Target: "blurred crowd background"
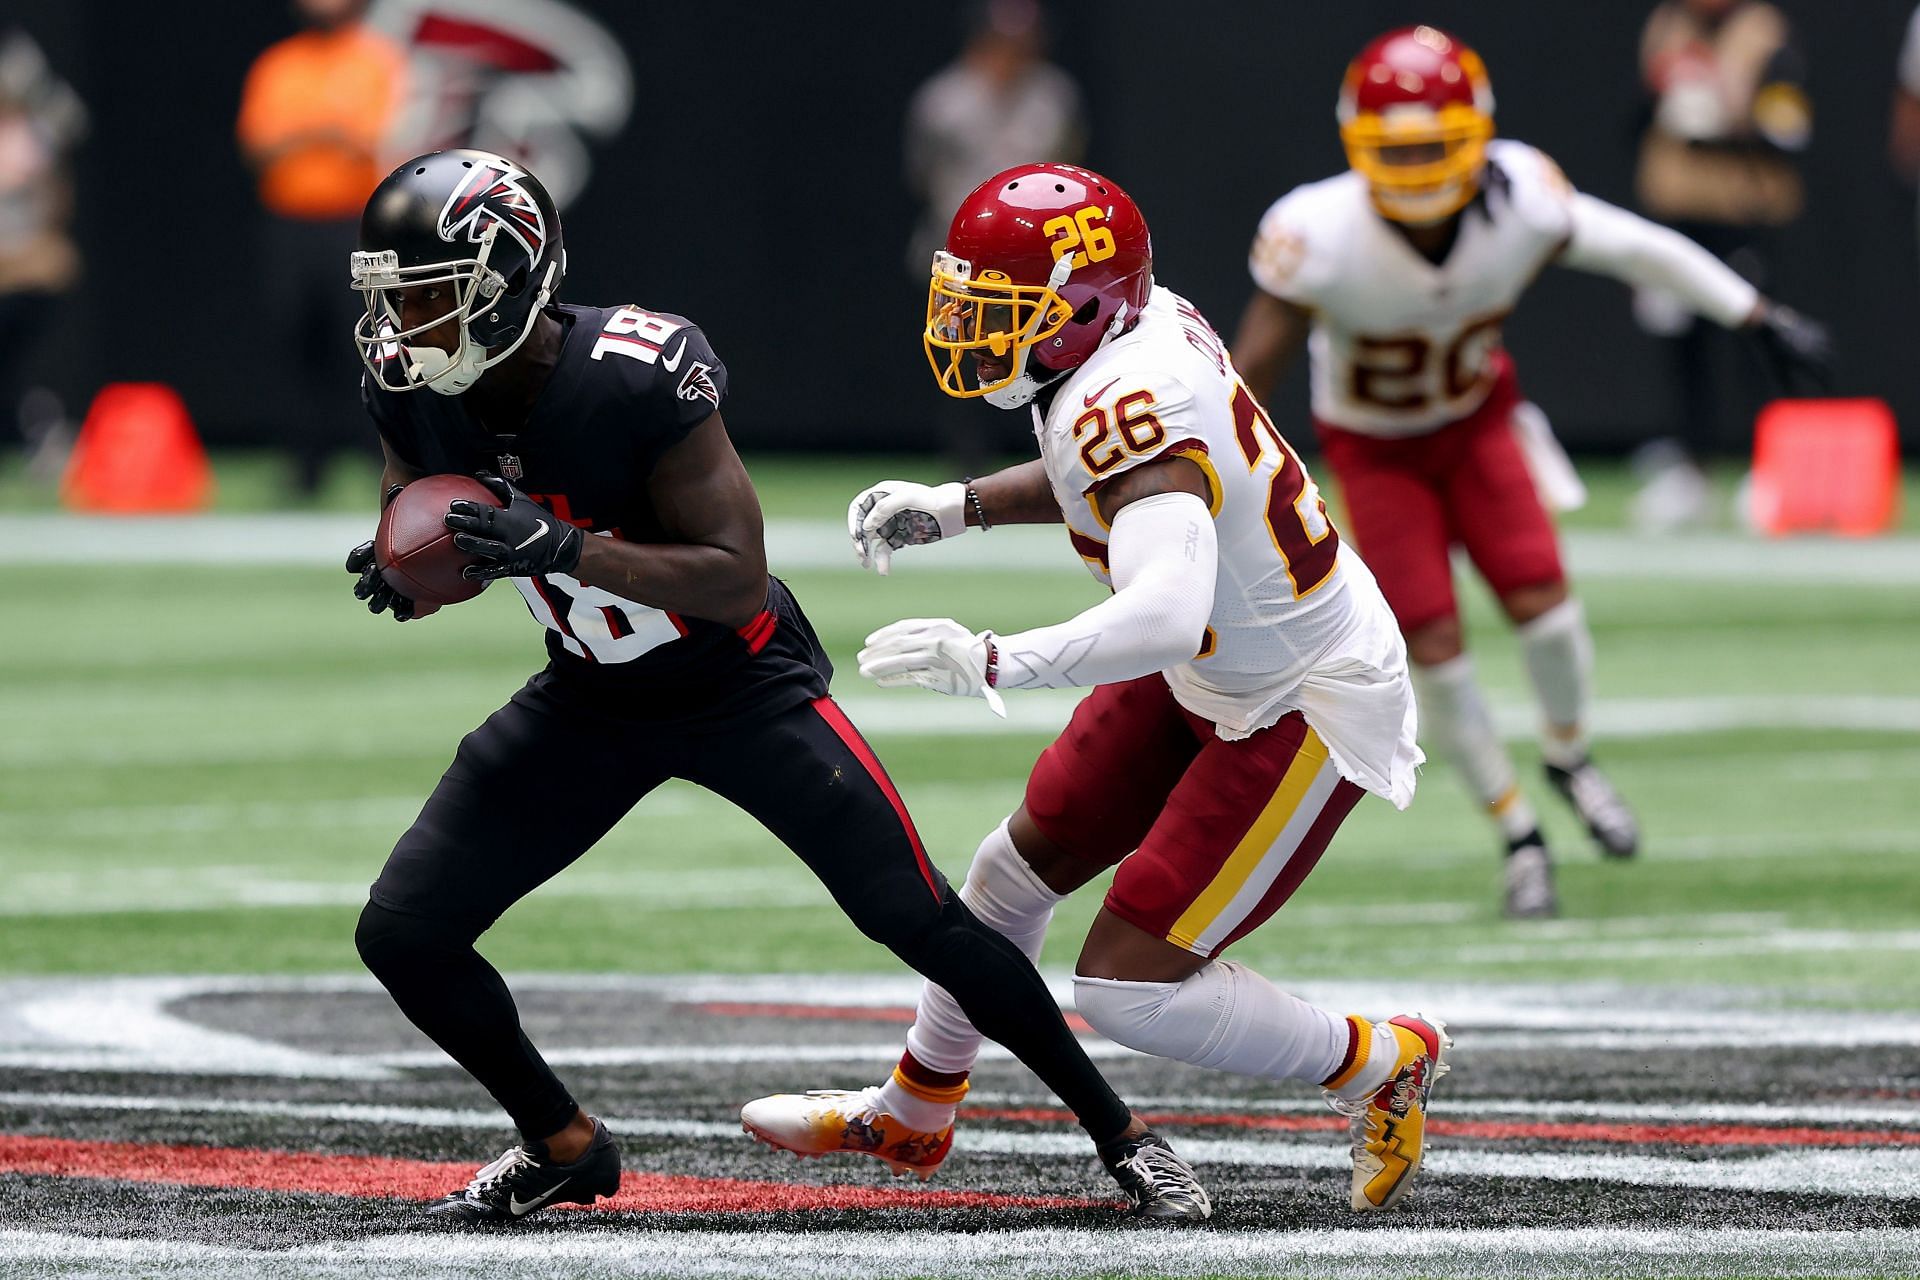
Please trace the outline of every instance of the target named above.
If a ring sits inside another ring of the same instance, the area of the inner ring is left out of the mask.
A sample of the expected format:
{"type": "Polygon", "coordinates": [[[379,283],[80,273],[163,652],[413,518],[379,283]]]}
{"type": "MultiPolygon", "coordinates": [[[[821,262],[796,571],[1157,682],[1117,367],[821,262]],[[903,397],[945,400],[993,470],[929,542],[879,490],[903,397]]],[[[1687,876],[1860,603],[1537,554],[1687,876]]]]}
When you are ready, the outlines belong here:
{"type": "MultiPolygon", "coordinates": [[[[1585,190],[1678,227],[1835,332],[1838,395],[1884,397],[1910,446],[1920,442],[1920,277],[1913,184],[1920,169],[1920,23],[1912,0],[1611,0],[1571,5],[1519,0],[1358,0],[1312,5],[1213,0],[1001,0],[963,5],[647,5],[621,0],[315,0],[212,6],[152,5],[126,0],[9,0],[0,15],[0,446],[55,456],[102,385],[151,380],[176,389],[208,445],[284,448],[295,487],[311,487],[334,452],[373,448],[357,399],[346,259],[360,201],[391,164],[432,146],[477,145],[518,157],[541,175],[565,207],[572,300],[679,310],[703,324],[732,370],[728,423],[745,447],[764,450],[940,450],[963,458],[1020,447],[1025,420],[942,398],[928,376],[919,341],[928,257],[954,204],[981,177],[1024,159],[1080,159],[1128,187],[1154,227],[1158,275],[1230,331],[1250,290],[1244,257],[1260,212],[1292,186],[1345,168],[1332,108],[1345,63],[1375,33],[1414,21],[1450,28],[1488,59],[1501,133],[1542,147],[1585,190]]],[[[1526,387],[1572,450],[1621,453],[1659,441],[1671,458],[1744,454],[1758,406],[1780,392],[1752,351],[1659,298],[1570,273],[1550,273],[1507,329],[1526,387]]],[[[1305,379],[1297,372],[1275,412],[1301,438],[1305,379]]]]}

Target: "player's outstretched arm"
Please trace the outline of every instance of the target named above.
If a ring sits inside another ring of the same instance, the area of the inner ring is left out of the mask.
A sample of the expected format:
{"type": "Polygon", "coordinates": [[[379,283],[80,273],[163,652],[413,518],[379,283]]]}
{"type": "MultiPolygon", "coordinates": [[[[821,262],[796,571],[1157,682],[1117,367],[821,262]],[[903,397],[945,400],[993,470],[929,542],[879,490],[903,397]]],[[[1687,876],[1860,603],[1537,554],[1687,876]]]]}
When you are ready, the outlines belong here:
{"type": "Polygon", "coordinates": [[[989,528],[999,524],[1059,523],[1062,518],[1042,465],[1037,459],[979,479],[932,486],[901,480],[884,480],[858,493],[848,508],[848,532],[861,565],[888,574],[892,552],[906,546],[922,546],[961,534],[969,527],[989,528]]]}
{"type": "Polygon", "coordinates": [[[647,483],[651,501],[669,542],[633,543],[602,537],[585,537],[578,565],[570,571],[578,580],[643,604],[736,627],[750,622],[765,607],[768,588],[762,512],[751,480],[731,444],[720,415],[715,412],[660,458],[647,483]]]}
{"type": "Polygon", "coordinates": [[[1636,287],[1664,289],[1682,298],[1694,311],[1730,329],[1756,322],[1765,302],[1755,287],[1706,250],[1678,232],[1584,193],[1575,193],[1568,204],[1571,225],[1559,261],[1568,267],[1611,276],[1636,287]]]}
{"type": "Polygon", "coordinates": [[[1063,516],[1042,461],[1034,459],[971,481],[979,500],[964,513],[969,526],[979,526],[983,516],[987,523],[985,527],[1019,524],[1056,524],[1062,522],[1063,516]]]}
{"type": "Polygon", "coordinates": [[[1312,331],[1312,312],[1262,289],[1256,289],[1247,304],[1231,347],[1231,358],[1245,385],[1257,400],[1268,401],[1285,371],[1312,331]]]}
{"type": "Polygon", "coordinates": [[[1729,329],[1751,329],[1786,380],[1788,371],[1797,368],[1824,382],[1830,373],[1831,343],[1824,325],[1767,298],[1719,259],[1682,234],[1581,192],[1570,199],[1571,231],[1560,259],[1565,265],[1614,277],[1634,286],[1667,290],[1683,299],[1694,311],[1729,329]]]}
{"type": "Polygon", "coordinates": [[[952,619],[908,619],[873,633],[858,657],[860,673],[884,687],[917,686],[953,695],[985,697],[997,709],[997,689],[1084,686],[1128,680],[1184,663],[1200,649],[1213,604],[1217,564],[1217,540],[1209,510],[1208,481],[1198,467],[1183,458],[1148,462],[1115,478],[1099,491],[1100,510],[1111,522],[1109,553],[1115,591],[1111,597],[1068,621],[999,638],[989,630],[973,634],[952,619]]]}

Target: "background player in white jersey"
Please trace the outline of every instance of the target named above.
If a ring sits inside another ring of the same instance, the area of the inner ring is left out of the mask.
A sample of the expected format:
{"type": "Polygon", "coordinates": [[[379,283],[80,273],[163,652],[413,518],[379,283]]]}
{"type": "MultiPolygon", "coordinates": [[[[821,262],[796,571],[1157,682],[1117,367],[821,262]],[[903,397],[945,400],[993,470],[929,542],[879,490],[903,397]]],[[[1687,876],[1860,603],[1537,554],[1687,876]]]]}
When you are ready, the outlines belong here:
{"type": "Polygon", "coordinates": [[[1522,143],[1493,139],[1492,91],[1480,57],[1445,33],[1425,26],[1390,32],[1371,43],[1347,69],[1338,114],[1352,170],[1290,192],[1262,220],[1249,263],[1257,285],[1232,349],[1249,387],[1264,397],[1303,341],[1310,348],[1313,415],[1323,450],[1343,489],[1349,523],[1406,635],[1426,743],[1456,764],[1505,836],[1508,915],[1548,916],[1557,909],[1550,857],[1465,653],[1451,576],[1449,547],[1462,544],[1516,628],[1544,721],[1541,743],[1547,774],[1609,856],[1630,857],[1640,840],[1634,815],[1588,754],[1592,642],[1580,604],[1570,595],[1542,492],[1573,506],[1585,496],[1538,409],[1522,400],[1500,333],[1504,320],[1542,268],[1554,262],[1666,289],[1723,326],[1753,328],[1777,359],[1823,364],[1827,342],[1822,327],[1764,298],[1729,268],[1678,234],[1573,189],[1548,157],[1522,143]]]}
{"type": "MultiPolygon", "coordinates": [[[[1033,769],[1023,805],[982,841],[961,895],[974,911],[1035,958],[1059,898],[1119,864],[1075,971],[1076,1006],[1097,1031],[1142,1051],[1260,1078],[1315,1081],[1352,1121],[1354,1209],[1386,1208],[1403,1195],[1420,1163],[1425,1103],[1447,1041],[1438,1021],[1410,1015],[1376,1023],[1307,1005],[1220,953],[1274,913],[1310,871],[1364,790],[1408,805],[1420,757],[1403,644],[1371,574],[1330,523],[1311,479],[1237,375],[1219,338],[1192,304],[1153,283],[1149,232],[1136,206],[1115,184],[1082,168],[1051,164],[1016,167],[988,180],[963,202],[933,266],[924,343],[943,391],[1013,410],[1032,404],[1041,458],[969,484],[880,483],[854,499],[848,522],[861,561],[886,573],[893,550],[1003,523],[1059,523],[1111,597],[1071,620],[1013,635],[973,630],[947,618],[900,621],[869,637],[860,671],[884,686],[913,685],[999,704],[1005,690],[1096,686],[1033,769]]],[[[801,1155],[859,1150],[927,1176],[944,1158],[981,1039],[945,990],[927,986],[895,1073],[879,1087],[758,1099],[742,1111],[749,1132],[801,1155]]]]}

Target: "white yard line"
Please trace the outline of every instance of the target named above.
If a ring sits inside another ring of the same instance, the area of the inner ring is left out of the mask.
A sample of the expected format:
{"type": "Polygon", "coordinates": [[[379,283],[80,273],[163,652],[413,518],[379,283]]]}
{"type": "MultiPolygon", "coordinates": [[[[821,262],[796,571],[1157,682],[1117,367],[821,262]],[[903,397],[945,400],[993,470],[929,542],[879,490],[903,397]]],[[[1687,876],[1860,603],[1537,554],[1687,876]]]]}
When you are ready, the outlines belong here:
{"type": "MultiPolygon", "coordinates": [[[[274,514],[107,518],[44,514],[0,516],[0,565],[115,564],[306,566],[337,568],[346,548],[365,537],[369,518],[360,514],[274,514]]],[[[1570,530],[1561,536],[1574,575],[1589,578],[1647,578],[1693,581],[1885,585],[1920,584],[1920,539],[1909,535],[1865,540],[1813,538],[1770,540],[1715,532],[1655,538],[1614,530],[1570,530]]],[[[997,529],[993,537],[956,540],[896,558],[896,571],[902,575],[985,570],[1038,570],[1085,576],[1058,528],[997,529]]],[[[774,571],[858,571],[839,518],[769,520],[765,538],[774,571]]]]}
{"type": "Polygon", "coordinates": [[[1604,939],[1472,944],[1448,948],[1447,955],[1464,963],[1521,963],[1544,959],[1613,961],[1634,959],[1687,958],[1816,953],[1901,952],[1920,950],[1920,930],[1777,929],[1736,937],[1679,937],[1664,939],[1604,939]]]}
{"type": "MultiPolygon", "coordinates": [[[[1920,696],[1836,696],[1810,695],[1717,695],[1603,699],[1595,705],[1592,730],[1597,739],[1629,741],[1718,732],[1799,730],[1897,734],[1920,734],[1920,696]]],[[[0,768],[23,771],[99,767],[231,765],[422,756],[444,759],[454,742],[419,743],[418,749],[371,746],[363,736],[312,737],[285,725],[236,726],[233,735],[184,743],[168,740],[124,742],[96,735],[76,734],[55,741],[39,738],[0,742],[0,768]]],[[[1078,690],[1029,690],[1007,700],[1008,718],[998,719],[979,701],[942,698],[917,691],[868,691],[848,680],[838,701],[863,732],[874,737],[983,737],[1057,734],[1085,692],[1078,690]]],[[[1817,774],[1820,753],[1802,752],[1795,756],[1814,764],[1806,783],[1910,777],[1915,771],[1909,759],[1873,763],[1854,752],[1827,777],[1817,774]]],[[[1537,710],[1529,704],[1513,703],[1496,706],[1495,717],[1504,739],[1530,742],[1537,734],[1537,710]]],[[[1779,781],[1800,780],[1791,772],[1779,781]]]]}
{"type": "Polygon", "coordinates": [[[200,1073],[219,1072],[224,1061],[235,1073],[297,1078],[392,1079],[392,1069],[364,1058],[307,1051],[250,1035],[207,1028],[172,1014],[172,1003],[209,990],[204,979],[192,977],[140,977],[104,979],[28,979],[0,982],[0,1065],[26,1066],[38,1062],[58,1069],[200,1073]]]}
{"type": "MultiPolygon", "coordinates": [[[[1920,1122],[1920,1102],[1887,1099],[1851,1104],[1759,1104],[1623,1102],[1505,1098],[1454,1099],[1438,1095],[1434,1115],[1446,1118],[1531,1118],[1560,1123],[1819,1125],[1862,1127],[1911,1126],[1920,1122]]],[[[330,1102],[307,1103],[170,1094],[142,1095],[18,1090],[0,1092],[0,1107],[187,1115],[230,1115],[353,1124],[390,1125],[435,1129],[497,1129],[506,1124],[502,1113],[495,1110],[330,1102]]],[[[1303,1095],[1298,1097],[1253,1099],[1206,1095],[1129,1095],[1129,1103],[1141,1111],[1173,1111],[1194,1114],[1306,1115],[1333,1118],[1321,1097],[1303,1095]]],[[[621,1132],[727,1137],[739,1130],[730,1123],[602,1116],[606,1123],[621,1132]]],[[[1061,1103],[1050,1095],[973,1090],[966,1107],[1059,1109],[1061,1103]]],[[[964,1118],[963,1127],[969,1136],[984,1131],[964,1118]]],[[[1213,1131],[1199,1125],[1191,1133],[1213,1131]]]]}
{"type": "MultiPolygon", "coordinates": [[[[1480,1050],[1512,1046],[1644,1050],[1687,1047],[1882,1046],[1920,1047],[1920,1014],[1779,1008],[1761,1003],[1757,993],[1710,987],[1658,989],[1603,983],[1458,983],[1310,982],[1296,985],[1297,994],[1318,1004],[1380,1016],[1414,1007],[1442,1012],[1480,1050]]],[[[407,1068],[445,1069],[449,1062],[435,1049],[374,1053],[326,1053],[296,1049],[270,1040],[200,1027],[171,1011],[177,1002],[196,996],[282,992],[379,992],[371,977],[345,975],[308,979],[211,976],[0,979],[0,1066],[71,1071],[134,1071],[270,1077],[380,1079],[407,1068]]],[[[874,1007],[911,1007],[918,995],[918,979],[902,975],[526,975],[513,979],[520,990],[624,991],[672,1002],[781,1002],[874,1007]]],[[[876,1023],[860,1035],[826,1043],[548,1045],[546,1057],[567,1065],[836,1064],[858,1071],[897,1058],[899,1028],[876,1023]]],[[[1093,1056],[1130,1056],[1132,1051],[1099,1039],[1086,1041],[1093,1056]]],[[[1057,972],[1048,976],[1057,1000],[1071,1005],[1071,979],[1057,972]]],[[[1581,944],[1562,940],[1548,945],[1554,955],[1581,944]]],[[[1005,1050],[988,1044],[984,1056],[1005,1061],[1005,1050]]]]}
{"type": "Polygon", "coordinates": [[[542,1231],[536,1234],[392,1235],[261,1250],[170,1241],[99,1239],[46,1231],[0,1229],[0,1267],[19,1264],[27,1274],[87,1267],[86,1275],[338,1277],[402,1274],[418,1279],[499,1274],[539,1280],[550,1277],[765,1277],[769,1280],[879,1280],[884,1277],[1241,1276],[1321,1278],[1539,1276],[1642,1278],[1668,1276],[1897,1275],[1920,1267],[1920,1232],[1909,1228],[1812,1231],[1558,1227],[1485,1229],[1392,1228],[1157,1232],[1045,1228],[977,1233],[913,1232],[542,1231]]]}
{"type": "Polygon", "coordinates": [[[51,809],[12,808],[2,821],[9,835],[22,840],[47,833],[75,836],[104,836],[164,833],[195,834],[221,830],[285,830],[316,826],[380,826],[409,822],[419,811],[426,797],[422,794],[376,795],[294,801],[257,801],[241,800],[127,804],[51,809]]]}
{"type": "MultiPolygon", "coordinates": [[[[1619,1122],[1629,1124],[1722,1124],[1905,1127],[1920,1125],[1920,1101],[1887,1098],[1852,1104],[1810,1104],[1663,1102],[1644,1100],[1622,1102],[1576,1099],[1544,1101],[1536,1098],[1448,1098],[1442,1097],[1435,1112],[1446,1117],[1533,1118],[1555,1122],[1619,1122]]],[[[1328,1115],[1326,1103],[1320,1096],[1250,1098],[1207,1094],[1175,1095],[1128,1093],[1129,1104],[1144,1112],[1178,1112],[1191,1114],[1328,1115]]],[[[968,1107],[1011,1108],[1057,1108],[1060,1102],[1051,1095],[974,1089],[967,1094],[968,1107]]],[[[58,1095],[79,1098],[90,1095],[58,1095]]]]}
{"type": "MultiPolygon", "coordinates": [[[[1920,733],[1920,697],[1782,694],[1606,698],[1596,703],[1590,728],[1596,739],[1639,740],[1713,732],[1796,729],[1890,733],[1920,733]]],[[[908,689],[897,693],[853,692],[839,699],[851,718],[867,733],[946,737],[1059,732],[1083,695],[1083,691],[1028,691],[1007,698],[1007,719],[999,719],[974,700],[935,699],[908,689]]],[[[1504,739],[1529,742],[1538,736],[1538,709],[1530,703],[1506,703],[1495,708],[1496,721],[1504,739]]]]}
{"type": "MultiPolygon", "coordinates": [[[[9,895],[0,898],[0,919],[111,913],[183,912],[252,907],[361,906],[367,899],[368,873],[364,871],[339,880],[291,879],[270,866],[102,867],[91,862],[82,870],[23,870],[6,872],[9,895]]],[[[797,862],[742,869],[635,868],[627,871],[574,870],[536,890],[542,900],[624,898],[620,908],[629,915],[669,914],[685,910],[750,911],[817,909],[831,904],[826,892],[797,862]]]]}
{"type": "Polygon", "coordinates": [[[1714,861],[1724,859],[1818,858],[1839,854],[1915,856],[1920,853],[1920,828],[1868,829],[1843,828],[1824,831],[1761,831],[1720,834],[1658,835],[1650,838],[1643,856],[1658,861],[1714,861]]]}

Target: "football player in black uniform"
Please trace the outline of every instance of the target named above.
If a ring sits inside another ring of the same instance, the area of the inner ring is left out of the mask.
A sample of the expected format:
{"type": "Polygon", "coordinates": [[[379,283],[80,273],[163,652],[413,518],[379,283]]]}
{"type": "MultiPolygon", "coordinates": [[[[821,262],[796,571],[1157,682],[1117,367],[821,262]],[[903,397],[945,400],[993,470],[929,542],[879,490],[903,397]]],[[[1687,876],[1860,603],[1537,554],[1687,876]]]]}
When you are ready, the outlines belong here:
{"type": "MultiPolygon", "coordinates": [[[[590,1203],[617,1190],[620,1156],[606,1128],[583,1110],[522,1031],[510,991],[473,944],[506,908],[579,857],[639,800],[671,776],[690,780],[738,804],[801,857],[859,929],[952,993],[982,1032],[1006,1045],[1070,1106],[1139,1213],[1182,1220],[1206,1217],[1209,1202],[1190,1172],[1111,1090],[1075,1040],[1029,960],[971,913],[928,859],[901,799],[866,743],[826,692],[831,668],[794,596],[767,571],[758,498],[721,421],[728,372],[695,324],[635,306],[594,308],[556,302],[566,263],[556,208],[534,175],[497,155],[464,149],[423,155],[397,168],[369,198],[351,273],[368,306],[355,335],[365,364],[364,398],[386,452],[385,501],[414,479],[434,473],[479,473],[503,506],[454,501],[445,519],[477,578],[509,578],[547,632],[548,664],[460,745],[455,759],[375,881],[355,935],[360,954],[409,1018],[496,1097],[523,1139],[428,1212],[463,1222],[505,1221],[557,1202],[590,1203]]],[[[384,583],[367,542],[348,556],[358,598],[402,621],[428,613],[384,583]]]]}

